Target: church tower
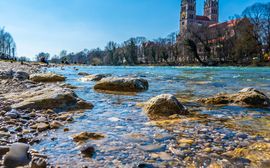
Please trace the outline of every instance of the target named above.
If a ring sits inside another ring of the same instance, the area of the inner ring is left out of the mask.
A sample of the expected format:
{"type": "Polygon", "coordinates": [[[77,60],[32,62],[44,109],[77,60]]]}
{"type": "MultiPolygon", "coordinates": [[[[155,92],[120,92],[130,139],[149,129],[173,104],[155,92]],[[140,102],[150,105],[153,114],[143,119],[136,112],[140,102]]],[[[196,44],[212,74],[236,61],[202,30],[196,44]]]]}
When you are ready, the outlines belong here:
{"type": "Polygon", "coordinates": [[[204,16],[208,17],[213,23],[218,23],[219,19],[219,0],[205,0],[204,3],[204,16]]]}
{"type": "Polygon", "coordinates": [[[185,33],[190,27],[190,26],[196,22],[196,0],[182,0],[181,2],[181,6],[180,23],[180,32],[181,34],[185,34],[185,33]]]}

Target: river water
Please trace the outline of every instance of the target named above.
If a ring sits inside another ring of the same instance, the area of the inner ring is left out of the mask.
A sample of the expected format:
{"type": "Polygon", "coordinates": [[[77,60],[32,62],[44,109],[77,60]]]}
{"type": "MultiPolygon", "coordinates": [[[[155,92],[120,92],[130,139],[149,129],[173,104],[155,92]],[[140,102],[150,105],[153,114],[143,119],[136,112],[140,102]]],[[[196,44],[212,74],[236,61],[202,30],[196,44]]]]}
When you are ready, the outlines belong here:
{"type": "MultiPolygon", "coordinates": [[[[181,167],[187,165],[188,161],[200,154],[207,147],[211,148],[213,152],[209,153],[209,160],[212,156],[210,154],[217,154],[226,152],[242,145],[244,139],[248,145],[257,141],[269,141],[269,123],[270,109],[251,109],[234,106],[216,107],[205,107],[195,102],[196,99],[212,96],[221,92],[234,93],[246,87],[255,87],[270,96],[270,68],[247,68],[225,67],[109,67],[111,66],[93,67],[79,66],[75,68],[70,66],[62,70],[59,68],[51,68],[47,70],[66,76],[69,84],[78,87],[75,91],[78,96],[92,103],[96,107],[83,113],[75,116],[75,121],[65,127],[71,131],[65,132],[61,129],[55,131],[51,131],[45,134],[42,141],[33,147],[49,156],[49,160],[52,165],[56,165],[64,167],[80,167],[84,166],[95,167],[149,167],[153,166],[162,167],[181,167]],[[206,122],[188,121],[183,124],[178,125],[162,126],[151,123],[140,107],[136,106],[137,103],[146,101],[152,97],[165,93],[170,93],[175,95],[182,100],[188,108],[192,108],[196,107],[198,114],[204,114],[217,119],[235,120],[239,127],[231,128],[220,122],[210,121],[206,122]],[[86,72],[90,74],[111,74],[114,76],[125,76],[140,77],[148,80],[149,84],[149,90],[135,95],[118,95],[98,93],[93,90],[94,82],[82,82],[78,80],[81,76],[77,76],[78,72],[86,72]],[[101,140],[87,142],[96,148],[96,152],[93,158],[86,158],[81,155],[76,144],[70,136],[84,131],[102,133],[107,137],[101,140]],[[193,144],[189,146],[182,146],[177,143],[179,136],[194,140],[193,144]],[[247,135],[248,138],[238,139],[234,137],[242,134],[247,135]],[[242,130],[241,127],[252,126],[253,123],[257,125],[247,130],[242,130]],[[261,130],[264,134],[254,136],[251,132],[260,132],[261,130]],[[205,133],[197,133],[202,129],[205,133]],[[208,137],[203,137],[207,134],[208,137]]],[[[205,166],[210,163],[201,163],[205,166]]],[[[233,160],[229,164],[234,164],[233,160]]]]}

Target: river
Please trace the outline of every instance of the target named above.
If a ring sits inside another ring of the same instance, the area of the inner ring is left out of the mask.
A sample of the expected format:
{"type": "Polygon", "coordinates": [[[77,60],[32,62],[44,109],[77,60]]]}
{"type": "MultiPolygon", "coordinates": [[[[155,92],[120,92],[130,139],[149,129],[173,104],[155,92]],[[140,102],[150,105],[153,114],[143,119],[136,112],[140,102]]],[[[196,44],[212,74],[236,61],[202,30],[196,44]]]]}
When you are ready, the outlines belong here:
{"type": "MultiPolygon", "coordinates": [[[[94,104],[94,108],[76,116],[75,121],[65,127],[71,131],[65,132],[61,129],[49,132],[44,135],[41,142],[32,146],[36,149],[49,156],[50,164],[66,167],[80,167],[84,166],[95,167],[149,167],[154,166],[163,167],[179,167],[196,162],[196,158],[207,158],[202,161],[197,161],[196,165],[206,166],[210,164],[213,157],[216,162],[225,158],[218,158],[223,153],[245,145],[247,146],[258,141],[269,142],[269,138],[270,132],[269,125],[270,110],[257,108],[244,108],[236,106],[214,107],[207,107],[196,103],[196,99],[212,96],[221,92],[234,93],[246,87],[253,87],[261,90],[269,96],[270,94],[270,68],[249,68],[227,67],[146,67],[142,66],[126,67],[122,66],[118,67],[104,66],[78,66],[75,68],[70,66],[63,69],[59,67],[55,68],[49,68],[48,71],[54,72],[68,77],[66,82],[79,88],[74,90],[80,97],[94,104]],[[170,125],[154,124],[150,121],[141,108],[135,104],[146,101],[150,98],[165,93],[174,94],[178,98],[189,108],[193,109],[200,114],[218,119],[205,122],[194,120],[188,120],[180,124],[176,122],[170,125]],[[86,72],[92,74],[111,74],[114,76],[125,76],[140,77],[148,80],[149,84],[149,90],[135,95],[118,95],[98,93],[93,90],[94,82],[82,82],[78,80],[81,76],[78,76],[78,72],[86,72]],[[84,131],[103,133],[107,138],[97,141],[90,141],[91,145],[95,147],[96,152],[93,158],[86,158],[81,156],[76,143],[72,140],[71,136],[84,131]],[[185,145],[179,145],[179,140],[184,138],[195,142],[191,143],[185,143],[185,145]],[[234,127],[222,123],[223,120],[236,121],[234,127]],[[254,132],[263,132],[258,135],[254,135],[254,132]],[[207,154],[203,149],[208,149],[207,154]],[[242,128],[250,127],[249,129],[242,129],[242,128]]],[[[249,161],[243,160],[229,160],[228,165],[233,164],[250,165],[249,161]]]]}

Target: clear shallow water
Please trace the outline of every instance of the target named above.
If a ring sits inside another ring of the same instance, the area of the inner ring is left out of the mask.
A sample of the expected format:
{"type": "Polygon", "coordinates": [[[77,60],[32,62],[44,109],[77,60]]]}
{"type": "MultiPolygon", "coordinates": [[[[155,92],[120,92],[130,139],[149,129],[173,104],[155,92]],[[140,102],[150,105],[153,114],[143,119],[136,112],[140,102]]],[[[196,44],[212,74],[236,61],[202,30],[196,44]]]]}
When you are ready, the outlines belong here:
{"type": "MultiPolygon", "coordinates": [[[[94,104],[95,108],[78,115],[73,123],[67,126],[71,131],[65,132],[61,129],[49,132],[40,143],[34,146],[35,149],[41,150],[50,157],[50,163],[57,165],[69,165],[69,167],[79,167],[83,165],[98,167],[111,167],[125,165],[128,167],[141,163],[147,160],[152,160],[151,152],[145,152],[142,146],[152,144],[159,145],[164,148],[160,151],[168,151],[169,144],[175,144],[176,136],[179,132],[174,132],[155,126],[147,124],[149,121],[147,117],[140,108],[136,106],[136,102],[143,102],[154,96],[165,93],[171,93],[188,102],[200,98],[211,96],[221,92],[236,92],[245,87],[255,87],[270,95],[270,68],[251,68],[217,67],[213,68],[199,67],[84,67],[77,67],[78,71],[71,67],[65,67],[65,71],[58,68],[50,68],[49,71],[55,72],[63,75],[67,77],[67,83],[79,87],[75,91],[80,97],[94,104]],[[132,96],[124,95],[117,95],[98,93],[93,90],[94,82],[82,82],[77,80],[82,76],[77,76],[78,72],[86,72],[92,74],[111,74],[114,76],[130,76],[146,78],[149,82],[149,90],[132,96]],[[71,135],[82,132],[82,131],[95,132],[106,134],[106,138],[102,140],[89,142],[97,149],[94,159],[86,159],[79,155],[79,151],[76,145],[72,140],[71,135]],[[133,138],[137,135],[140,138],[133,138]]],[[[227,106],[219,108],[201,108],[200,113],[209,115],[220,118],[226,118],[233,119],[239,117],[244,117],[259,118],[269,116],[270,112],[268,109],[252,109],[237,107],[227,106]]],[[[225,133],[229,136],[234,135],[234,131],[221,127],[223,128],[215,128],[215,132],[225,133]]],[[[156,159],[154,163],[162,163],[165,159],[156,159]]],[[[200,127],[197,123],[195,126],[200,127]]]]}

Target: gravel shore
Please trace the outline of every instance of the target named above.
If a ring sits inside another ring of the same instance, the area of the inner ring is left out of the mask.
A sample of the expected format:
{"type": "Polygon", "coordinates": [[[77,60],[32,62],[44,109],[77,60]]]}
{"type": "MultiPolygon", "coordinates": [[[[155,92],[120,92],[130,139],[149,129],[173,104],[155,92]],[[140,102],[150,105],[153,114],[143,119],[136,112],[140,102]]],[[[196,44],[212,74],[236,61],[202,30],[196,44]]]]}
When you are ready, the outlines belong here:
{"type": "MultiPolygon", "coordinates": [[[[0,160],[1,158],[0,166],[13,167],[20,166],[22,159],[24,164],[27,160],[27,144],[31,145],[40,141],[40,136],[44,131],[52,129],[58,129],[62,127],[73,120],[73,114],[86,109],[91,109],[93,105],[79,98],[63,81],[64,77],[61,77],[62,80],[58,82],[59,75],[48,73],[45,76],[47,82],[39,82],[38,79],[44,79],[44,73],[40,73],[47,68],[43,65],[31,63],[25,63],[23,64],[15,62],[6,62],[0,61],[0,141],[0,160]],[[33,75],[35,75],[35,80],[33,80],[33,75]],[[15,152],[11,151],[16,148],[15,152]],[[20,156],[17,155],[19,151],[20,156]]],[[[33,164],[39,163],[46,164],[46,157],[41,155],[43,157],[35,157],[37,153],[36,151],[35,154],[31,154],[33,164]]]]}

